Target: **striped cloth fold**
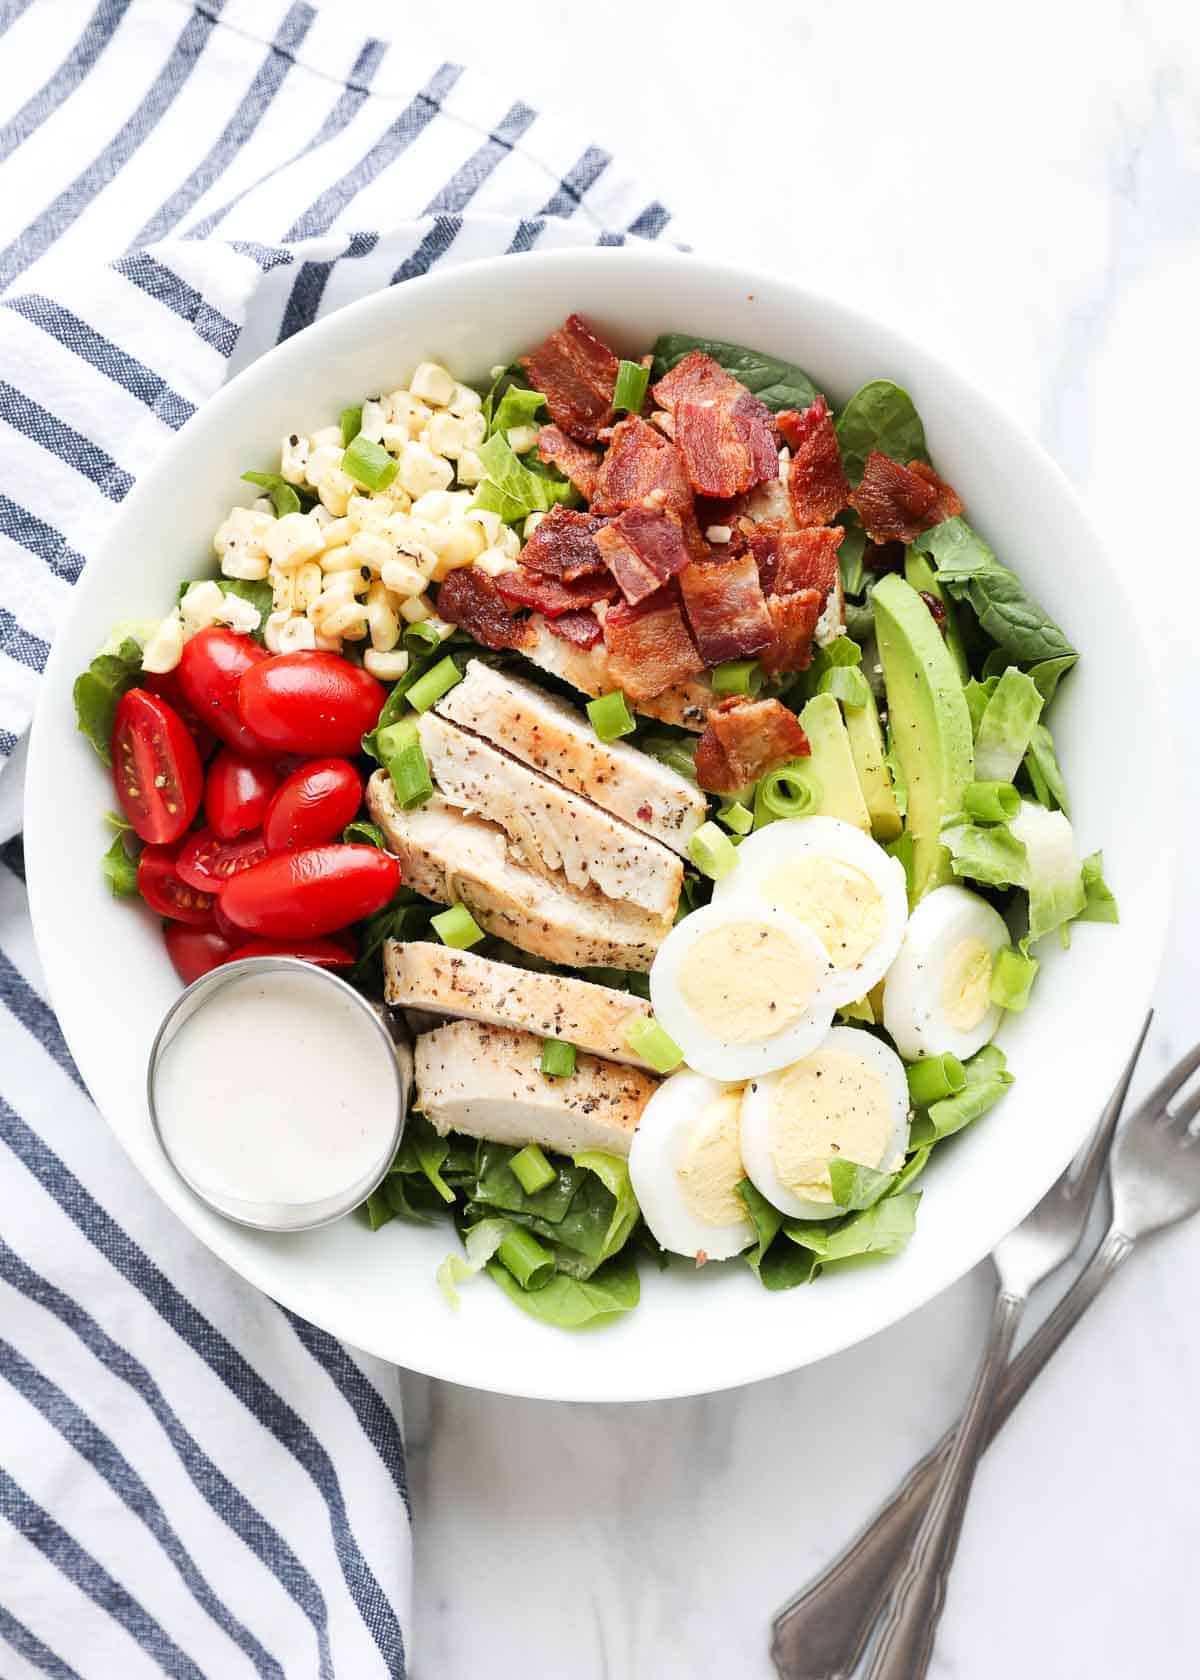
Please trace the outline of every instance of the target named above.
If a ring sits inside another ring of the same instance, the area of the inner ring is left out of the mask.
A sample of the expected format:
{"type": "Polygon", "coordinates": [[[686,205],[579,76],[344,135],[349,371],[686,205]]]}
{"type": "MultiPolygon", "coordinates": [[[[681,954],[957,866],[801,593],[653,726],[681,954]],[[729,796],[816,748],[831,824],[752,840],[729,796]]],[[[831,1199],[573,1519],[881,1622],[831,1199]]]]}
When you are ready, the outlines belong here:
{"type": "Polygon", "coordinates": [[[320,10],[296,0],[0,0],[0,736],[0,1350],[0,1676],[138,1680],[144,1676],[366,1678],[405,1675],[410,1586],[409,1515],[397,1372],[348,1349],[240,1282],[149,1195],[91,1104],[45,995],[26,911],[14,754],[27,729],[54,631],[86,562],[140,473],[215,389],[271,345],[353,298],[451,263],[554,245],[659,237],[669,212],[571,129],[433,53],[350,36],[333,5],[320,10]]]}

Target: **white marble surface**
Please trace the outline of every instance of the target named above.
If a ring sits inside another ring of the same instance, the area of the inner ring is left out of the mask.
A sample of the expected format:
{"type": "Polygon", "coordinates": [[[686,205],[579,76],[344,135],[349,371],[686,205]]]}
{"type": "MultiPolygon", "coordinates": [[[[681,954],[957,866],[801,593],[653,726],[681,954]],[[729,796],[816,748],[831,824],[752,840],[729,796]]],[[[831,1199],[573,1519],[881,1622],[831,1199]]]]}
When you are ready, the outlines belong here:
{"type": "MultiPolygon", "coordinates": [[[[662,0],[565,7],[557,0],[463,0],[420,19],[451,54],[487,68],[535,104],[556,105],[644,174],[698,249],[776,267],[886,315],[939,349],[1027,420],[1078,483],[1131,571],[1177,698],[1185,833],[1194,831],[1200,752],[1192,739],[1194,522],[1176,510],[1192,489],[1200,367],[1200,26],[1191,0],[1012,0],[1005,6],[822,0],[662,0]]],[[[417,1529],[415,1670],[422,1680],[515,1673],[598,1680],[768,1676],[767,1629],[772,1610],[837,1548],[951,1417],[966,1389],[989,1300],[982,1270],[900,1326],[848,1354],[788,1378],[708,1399],[617,1409],[512,1402],[411,1378],[407,1386],[417,1529]]],[[[981,1470],[933,1669],[944,1680],[1132,1680],[1197,1672],[1194,1561],[1200,1549],[1200,1351],[1196,1342],[1200,1225],[1169,1234],[1119,1276],[981,1470]]],[[[1157,1069],[1196,1036],[1200,902],[1185,841],[1176,920],[1146,1063],[1157,1069]]],[[[1137,798],[1137,765],[1112,765],[1114,791],[1137,798]]]]}

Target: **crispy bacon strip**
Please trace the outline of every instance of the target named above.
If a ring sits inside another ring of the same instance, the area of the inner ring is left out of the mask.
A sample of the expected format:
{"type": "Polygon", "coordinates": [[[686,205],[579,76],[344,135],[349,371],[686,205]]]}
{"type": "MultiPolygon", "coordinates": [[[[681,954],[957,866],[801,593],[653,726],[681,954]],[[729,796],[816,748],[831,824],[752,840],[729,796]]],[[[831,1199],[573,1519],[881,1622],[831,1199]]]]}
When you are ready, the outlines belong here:
{"type": "Polygon", "coordinates": [[[605,564],[593,540],[603,521],[586,513],[556,505],[541,521],[521,552],[522,563],[534,571],[569,582],[586,575],[602,572],[605,564]]]}
{"type": "Polygon", "coordinates": [[[872,451],[868,457],[861,482],[849,499],[870,538],[880,544],[892,541],[910,542],[921,532],[951,516],[945,509],[961,510],[962,504],[956,493],[929,468],[917,461],[906,467],[878,451],[872,451]]]}
{"type": "Polygon", "coordinates": [[[819,590],[808,588],[768,599],[767,605],[771,621],[771,640],[759,656],[764,672],[772,676],[806,669],[811,662],[815,629],[826,604],[827,595],[819,590]]]}
{"type": "Polygon", "coordinates": [[[558,425],[548,425],[541,428],[538,439],[538,453],[543,461],[558,468],[575,486],[586,501],[591,501],[595,491],[600,462],[600,454],[574,441],[558,425]]]}
{"type": "Polygon", "coordinates": [[[600,429],[610,424],[613,417],[612,401],[619,359],[592,331],[579,315],[573,314],[529,355],[520,359],[520,365],[527,371],[532,385],[544,394],[551,417],[570,437],[581,443],[593,443],[600,429]]]}
{"type": "Polygon", "coordinates": [[[690,636],[674,593],[666,588],[632,606],[622,602],[609,609],[604,616],[603,631],[611,677],[634,701],[648,699],[700,672],[704,666],[690,636]]]}
{"type": "Polygon", "coordinates": [[[530,607],[552,618],[589,606],[598,601],[615,600],[618,590],[607,573],[596,573],[578,578],[570,582],[539,573],[523,565],[495,580],[500,596],[512,606],[530,607]]]}
{"type": "Polygon", "coordinates": [[[824,597],[839,584],[838,551],[845,532],[841,527],[819,526],[795,531],[772,529],[750,531],[748,541],[756,560],[763,589],[768,594],[786,595],[802,589],[818,589],[824,597]]]}
{"type": "Polygon", "coordinates": [[[692,509],[692,494],[679,452],[657,429],[639,417],[631,416],[617,424],[609,448],[601,464],[590,511],[598,515],[616,514],[652,497],[663,509],[683,514],[692,509]]]}
{"type": "Polygon", "coordinates": [[[440,617],[467,630],[476,640],[489,649],[518,648],[531,644],[533,637],[526,618],[517,618],[500,594],[495,581],[473,566],[453,570],[438,587],[437,612],[440,617]]]}
{"type": "Polygon", "coordinates": [[[755,485],[779,476],[775,423],[770,410],[731,374],[703,352],[692,351],[655,386],[653,394],[660,407],[674,418],[674,437],[682,455],[689,483],[700,494],[725,499],[751,489],[755,485]]]}
{"type": "Polygon", "coordinates": [[[787,478],[787,487],[794,521],[800,527],[826,525],[849,500],[850,487],[844,471],[833,421],[824,397],[819,395],[804,413],[788,411],[778,417],[779,426],[792,451],[787,478]]]}
{"type": "Polygon", "coordinates": [[[691,557],[678,515],[641,506],[628,509],[598,532],[595,541],[598,550],[628,603],[634,605],[650,596],[689,565],[691,557]]]}
{"type": "Polygon", "coordinates": [[[710,667],[731,659],[747,657],[759,652],[772,638],[772,626],[753,555],[747,552],[691,565],[680,575],[679,585],[690,629],[704,663],[710,667]]]}
{"type": "Polygon", "coordinates": [[[811,750],[806,734],[796,718],[778,699],[752,700],[732,696],[709,710],[706,727],[698,743],[695,759],[698,784],[705,791],[729,796],[755,781],[778,764],[797,757],[808,756],[811,750]]]}
{"type": "Polygon", "coordinates": [[[730,406],[747,388],[707,353],[694,349],[686,355],[660,380],[652,387],[651,393],[658,406],[670,414],[674,414],[677,404],[683,400],[711,401],[730,406]]]}
{"type": "Polygon", "coordinates": [[[547,618],[546,624],[549,631],[559,638],[583,649],[591,648],[602,640],[603,632],[600,624],[594,613],[586,609],[578,611],[569,611],[556,618],[547,618]]]}

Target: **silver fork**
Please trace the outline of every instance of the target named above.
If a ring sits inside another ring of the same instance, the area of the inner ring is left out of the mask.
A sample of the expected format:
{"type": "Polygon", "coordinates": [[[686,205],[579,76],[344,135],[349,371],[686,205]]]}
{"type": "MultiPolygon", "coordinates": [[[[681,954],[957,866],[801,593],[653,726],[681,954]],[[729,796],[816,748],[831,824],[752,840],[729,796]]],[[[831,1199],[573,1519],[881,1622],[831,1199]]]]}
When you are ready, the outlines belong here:
{"type": "MultiPolygon", "coordinates": [[[[879,1611],[887,1601],[917,1536],[959,1432],[950,1431],[907,1477],[888,1504],[826,1571],[784,1607],[775,1620],[772,1655],[783,1680],[847,1680],[858,1664],[879,1611]]],[[[991,1440],[1139,1236],[1156,1225],[1118,1219],[1075,1284],[1003,1374],[994,1408],[979,1433],[976,1455],[991,1440]]],[[[1042,1226],[1043,1260],[1050,1258],[1052,1229],[1060,1263],[1070,1256],[1080,1241],[1110,1148],[1113,1134],[1150,1022],[1149,1015],[1092,1140],[1024,1223],[1042,1226]]],[[[1200,1045],[1165,1077],[1140,1107],[1127,1132],[1137,1123],[1140,1133],[1200,1064],[1200,1045]]],[[[939,1507],[943,1539],[956,1529],[963,1513],[951,1504],[939,1507]]],[[[999,1363],[990,1359],[981,1376],[994,1375],[999,1363]]]]}

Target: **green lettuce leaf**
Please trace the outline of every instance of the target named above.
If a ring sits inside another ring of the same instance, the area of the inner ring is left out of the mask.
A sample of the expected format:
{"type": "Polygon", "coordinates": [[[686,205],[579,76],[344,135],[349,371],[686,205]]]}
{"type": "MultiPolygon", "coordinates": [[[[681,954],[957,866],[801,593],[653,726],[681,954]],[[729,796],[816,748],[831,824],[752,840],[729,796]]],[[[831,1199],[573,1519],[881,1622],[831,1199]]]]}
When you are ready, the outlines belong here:
{"type": "Polygon", "coordinates": [[[997,887],[1023,885],[1027,874],[1027,860],[1025,847],[1006,824],[982,825],[958,822],[942,830],[942,839],[950,851],[954,875],[997,887]]]}
{"type": "Polygon", "coordinates": [[[1083,860],[1081,868],[1085,895],[1085,905],[1078,915],[1077,920],[1100,922],[1119,923],[1119,916],[1116,898],[1108,887],[1103,876],[1103,853],[1098,851],[1083,860]]]}
{"type": "Polygon", "coordinates": [[[844,1159],[835,1158],[830,1160],[828,1168],[833,1199],[840,1208],[852,1211],[869,1209],[893,1190],[897,1174],[877,1171],[867,1166],[844,1159]]]}
{"type": "Polygon", "coordinates": [[[822,1268],[832,1263],[867,1255],[893,1255],[902,1251],[913,1234],[921,1191],[889,1195],[862,1211],[836,1222],[785,1221],[784,1232],[793,1243],[810,1251],[822,1268]]]}
{"type": "MultiPolygon", "coordinates": [[[[929,556],[937,568],[939,581],[957,599],[969,602],[982,628],[1013,662],[1057,665],[1053,686],[1078,656],[1063,632],[1024,587],[1014,572],[1001,564],[987,542],[960,517],[952,518],[917,536],[912,548],[929,556]]],[[[1051,681],[1048,673],[1043,673],[1043,683],[1051,681]]]]}
{"type": "Polygon", "coordinates": [[[996,681],[996,686],[986,702],[975,731],[975,774],[978,781],[1011,782],[1019,769],[1028,749],[1044,703],[1042,695],[1032,677],[1010,665],[996,681]]]}
{"type": "Polygon", "coordinates": [[[242,474],[242,479],[262,489],[269,497],[274,507],[277,518],[300,511],[302,504],[295,487],[276,472],[247,471],[242,474]]]}
{"type": "MultiPolygon", "coordinates": [[[[562,478],[535,471],[513,452],[505,437],[496,433],[483,444],[478,452],[488,479],[510,504],[521,507],[525,515],[537,511],[547,511],[557,503],[570,501],[574,493],[569,482],[562,478]]],[[[475,506],[483,506],[477,491],[475,499],[475,506]]]]}
{"type": "Polygon", "coordinates": [[[811,378],[795,365],[752,349],[722,341],[695,337],[687,334],[667,334],[659,337],[654,346],[653,380],[658,380],[692,351],[698,350],[710,356],[732,374],[773,411],[792,409],[802,411],[811,405],[819,393],[811,378]]]}
{"type": "Polygon", "coordinates": [[[489,435],[499,435],[506,438],[509,429],[535,424],[540,411],[545,407],[545,395],[514,384],[508,387],[495,407],[489,428],[489,435]]]}
{"type": "Polygon", "coordinates": [[[130,856],[125,847],[122,835],[118,832],[109,849],[103,854],[101,861],[101,872],[107,881],[113,898],[126,898],[139,896],[136,859],[130,856]]]}
{"type": "Polygon", "coordinates": [[[559,1328],[574,1329],[610,1321],[615,1317],[636,1307],[640,1298],[640,1287],[635,1254],[629,1246],[583,1280],[558,1271],[544,1287],[534,1291],[526,1291],[498,1261],[487,1264],[487,1273],[510,1299],[527,1313],[543,1322],[559,1328]]]}
{"type": "Polygon", "coordinates": [[[994,1045],[987,1045],[962,1065],[967,1079],[963,1090],[931,1105],[926,1113],[916,1117],[911,1128],[910,1145],[924,1152],[926,1160],[932,1145],[960,1131],[986,1113],[999,1102],[1013,1082],[1013,1075],[1008,1072],[1004,1053],[994,1045]]]}
{"type": "Polygon", "coordinates": [[[111,740],[117,705],[124,694],[137,683],[141,673],[142,649],[137,641],[127,637],[116,652],[102,653],[93,660],[87,671],[76,678],[73,690],[77,727],[88,739],[103,762],[111,767],[111,740]]]}
{"type": "Polygon", "coordinates": [[[765,1199],[749,1179],[743,1179],[736,1187],[755,1229],[756,1240],[753,1246],[745,1252],[744,1257],[755,1272],[759,1274],[763,1260],[782,1227],[783,1214],[765,1199]]]}
{"type": "Polygon", "coordinates": [[[1060,681],[1077,661],[1077,655],[1070,654],[1051,659],[1043,660],[1031,666],[1029,674],[1037,685],[1047,708],[1054,698],[1060,681]]]}
{"type": "Polygon", "coordinates": [[[861,479],[868,455],[875,449],[904,465],[914,460],[929,461],[922,422],[909,394],[890,380],[882,379],[868,383],[852,396],[836,417],[835,426],[848,479],[855,487],[861,479]]]}
{"type": "Polygon", "coordinates": [[[1058,763],[1051,733],[1046,725],[1038,723],[1031,733],[1029,747],[1024,760],[1025,769],[1038,801],[1050,809],[1057,808],[1069,815],[1069,805],[1065,781],[1058,763]]]}
{"type": "Polygon", "coordinates": [[[1020,883],[1029,893],[1029,932],[1020,947],[1027,955],[1029,946],[1049,932],[1071,921],[1086,907],[1086,896],[1081,865],[1070,820],[1060,811],[1050,811],[1039,805],[1023,800],[1019,814],[1008,826],[1012,836],[1023,845],[1027,858],[1025,875],[1020,883]]]}

